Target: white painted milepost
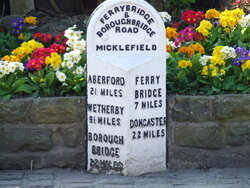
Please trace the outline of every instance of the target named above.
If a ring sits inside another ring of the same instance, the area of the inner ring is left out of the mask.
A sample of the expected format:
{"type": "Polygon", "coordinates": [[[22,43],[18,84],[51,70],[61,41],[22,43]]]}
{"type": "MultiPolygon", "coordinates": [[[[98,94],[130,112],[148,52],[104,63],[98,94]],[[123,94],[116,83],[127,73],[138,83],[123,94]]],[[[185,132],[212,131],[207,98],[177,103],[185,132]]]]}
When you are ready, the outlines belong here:
{"type": "Polygon", "coordinates": [[[139,175],[150,172],[162,171],[166,169],[166,90],[165,86],[166,72],[166,62],[165,29],[164,25],[157,11],[149,4],[143,0],[107,0],[96,9],[90,20],[87,32],[87,68],[88,96],[87,100],[88,122],[88,171],[95,172],[104,172],[108,174],[139,175]]]}

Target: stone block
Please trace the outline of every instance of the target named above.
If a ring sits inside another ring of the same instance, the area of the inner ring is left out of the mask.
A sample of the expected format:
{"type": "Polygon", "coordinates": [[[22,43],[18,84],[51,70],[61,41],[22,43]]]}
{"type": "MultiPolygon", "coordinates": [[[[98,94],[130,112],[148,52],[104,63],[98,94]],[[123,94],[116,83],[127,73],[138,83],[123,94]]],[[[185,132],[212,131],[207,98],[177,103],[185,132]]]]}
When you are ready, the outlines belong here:
{"type": "Polygon", "coordinates": [[[178,146],[183,146],[201,148],[207,148],[211,149],[222,148],[224,145],[224,136],[221,127],[219,126],[215,123],[201,123],[197,124],[185,123],[176,123],[178,124],[171,123],[170,125],[169,123],[170,134],[169,136],[174,139],[169,141],[171,142],[178,146]]]}
{"type": "Polygon", "coordinates": [[[86,161],[86,157],[85,152],[82,147],[74,148],[66,148],[60,147],[62,148],[56,148],[48,152],[27,152],[27,151],[15,153],[0,153],[0,169],[28,169],[55,168],[55,167],[62,168],[85,168],[86,161]]]}
{"type": "Polygon", "coordinates": [[[224,123],[219,126],[221,126],[223,127],[223,131],[225,135],[225,144],[231,146],[237,146],[246,145],[250,145],[250,122],[227,122],[229,123],[224,123]]]}
{"type": "Polygon", "coordinates": [[[249,100],[250,102],[250,95],[218,95],[220,96],[216,96],[215,99],[212,104],[214,113],[214,119],[220,121],[225,121],[229,122],[236,121],[234,122],[246,121],[250,120],[250,105],[249,100]]]}
{"type": "Polygon", "coordinates": [[[50,129],[36,128],[25,127],[24,125],[19,125],[19,127],[14,127],[6,128],[3,130],[4,134],[5,144],[6,144],[5,149],[11,152],[28,151],[34,152],[41,151],[48,151],[52,149],[53,145],[53,141],[52,132],[50,129]]]}
{"type": "Polygon", "coordinates": [[[10,4],[11,14],[16,15],[24,15],[30,12],[30,11],[34,10],[34,0],[17,0],[19,1],[14,0],[10,0],[10,4]]]}
{"type": "Polygon", "coordinates": [[[0,169],[19,169],[17,170],[29,169],[33,168],[34,169],[38,169],[42,167],[42,158],[38,156],[34,156],[34,154],[30,153],[0,153],[0,169]]]}
{"type": "Polygon", "coordinates": [[[85,103],[85,99],[82,97],[57,97],[53,98],[38,98],[33,100],[33,104],[31,110],[30,118],[33,124],[50,124],[71,123],[75,123],[82,122],[85,120],[86,114],[85,103]]]}
{"type": "Polygon", "coordinates": [[[86,131],[84,131],[84,128],[87,128],[80,125],[76,127],[70,127],[58,128],[60,129],[60,133],[63,140],[65,146],[70,147],[75,147],[83,142],[83,141],[86,131]]]}
{"type": "Polygon", "coordinates": [[[0,123],[13,123],[17,124],[21,123],[25,123],[29,122],[29,113],[32,101],[31,98],[25,98],[27,99],[22,99],[4,100],[0,100],[0,123]]]}
{"type": "Polygon", "coordinates": [[[176,95],[178,96],[170,96],[168,100],[168,113],[172,121],[181,122],[204,122],[211,121],[213,118],[211,112],[211,103],[212,97],[202,96],[182,96],[176,95]]]}
{"type": "Polygon", "coordinates": [[[170,147],[169,156],[169,168],[171,169],[192,168],[196,168],[205,169],[210,168],[243,167],[250,166],[250,147],[246,145],[246,146],[226,148],[224,149],[206,149],[186,147],[176,146],[172,146],[170,147]]]}

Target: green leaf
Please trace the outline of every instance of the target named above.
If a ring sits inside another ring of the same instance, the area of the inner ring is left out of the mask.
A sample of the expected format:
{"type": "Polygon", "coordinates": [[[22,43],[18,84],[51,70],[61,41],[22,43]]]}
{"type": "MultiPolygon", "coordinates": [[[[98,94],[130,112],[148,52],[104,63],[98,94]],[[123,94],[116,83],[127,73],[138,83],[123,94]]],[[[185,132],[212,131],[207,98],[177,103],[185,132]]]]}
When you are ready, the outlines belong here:
{"type": "Polygon", "coordinates": [[[32,93],[32,91],[31,87],[27,84],[21,84],[23,85],[19,85],[14,91],[14,93],[25,92],[23,93],[28,93],[28,94],[32,93]]]}
{"type": "Polygon", "coordinates": [[[81,92],[81,88],[82,90],[81,85],[82,84],[77,84],[74,88],[74,89],[76,92],[76,93],[80,94],[81,92]]]}
{"type": "Polygon", "coordinates": [[[51,85],[52,85],[55,79],[55,73],[53,72],[48,73],[45,77],[45,80],[49,88],[51,85]]]}
{"type": "Polygon", "coordinates": [[[212,77],[211,82],[212,80],[212,87],[219,88],[221,88],[221,83],[217,77],[212,77]]]}
{"type": "Polygon", "coordinates": [[[212,87],[212,91],[218,94],[221,90],[220,89],[213,86],[212,87]]]}
{"type": "Polygon", "coordinates": [[[0,88],[0,96],[3,96],[9,94],[9,92],[10,91],[6,90],[0,88]]]}
{"type": "Polygon", "coordinates": [[[9,85],[6,83],[0,82],[0,88],[10,91],[11,89],[10,90],[10,85],[9,85]]]}
{"type": "Polygon", "coordinates": [[[177,78],[179,80],[180,80],[184,78],[185,78],[188,73],[188,70],[187,69],[183,69],[178,73],[177,78]]]}
{"type": "Polygon", "coordinates": [[[40,82],[40,78],[30,73],[28,74],[30,79],[30,80],[36,84],[39,84],[40,82]]]}
{"type": "Polygon", "coordinates": [[[229,77],[225,77],[222,84],[222,88],[225,90],[234,90],[235,88],[235,76],[227,76],[229,77]]]}
{"type": "Polygon", "coordinates": [[[0,96],[0,99],[4,100],[8,100],[13,96],[11,94],[7,94],[7,95],[0,96]]]}
{"type": "Polygon", "coordinates": [[[240,83],[242,84],[237,84],[236,86],[236,90],[239,91],[243,91],[247,89],[249,87],[247,85],[240,83]]]}
{"type": "Polygon", "coordinates": [[[16,81],[12,84],[12,90],[15,91],[19,86],[24,84],[24,83],[28,81],[28,78],[24,77],[25,78],[21,78],[16,81]]]}
{"type": "Polygon", "coordinates": [[[200,83],[207,85],[209,85],[209,82],[205,80],[199,80],[200,83]]]}
{"type": "Polygon", "coordinates": [[[188,87],[194,87],[199,85],[199,81],[197,80],[194,81],[186,85],[190,86],[188,87]]]}

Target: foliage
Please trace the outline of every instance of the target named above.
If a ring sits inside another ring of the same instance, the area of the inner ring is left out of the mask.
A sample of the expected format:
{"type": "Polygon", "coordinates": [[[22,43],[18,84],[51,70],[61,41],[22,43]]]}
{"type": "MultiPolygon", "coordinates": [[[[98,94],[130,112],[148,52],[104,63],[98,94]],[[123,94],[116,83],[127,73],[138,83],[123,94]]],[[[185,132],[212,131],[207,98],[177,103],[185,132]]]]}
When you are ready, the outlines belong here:
{"type": "Polygon", "coordinates": [[[173,16],[178,15],[180,15],[182,11],[183,12],[188,9],[190,9],[191,5],[192,4],[196,2],[196,0],[166,0],[168,1],[164,1],[165,6],[165,10],[166,8],[167,12],[171,12],[171,13],[173,16]]]}

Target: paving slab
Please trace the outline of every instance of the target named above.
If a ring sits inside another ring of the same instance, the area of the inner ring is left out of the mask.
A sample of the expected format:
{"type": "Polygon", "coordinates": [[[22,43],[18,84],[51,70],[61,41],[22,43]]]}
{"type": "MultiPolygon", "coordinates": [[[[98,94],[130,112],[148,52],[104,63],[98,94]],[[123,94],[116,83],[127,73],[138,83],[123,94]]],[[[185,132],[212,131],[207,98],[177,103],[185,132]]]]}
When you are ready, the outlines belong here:
{"type": "Polygon", "coordinates": [[[51,169],[33,170],[0,170],[0,188],[236,188],[250,188],[250,167],[247,168],[235,168],[213,169],[202,169],[170,170],[163,172],[155,173],[151,173],[135,177],[129,176],[124,176],[101,174],[93,174],[82,170],[72,169],[59,169],[55,168],[51,169]]]}

